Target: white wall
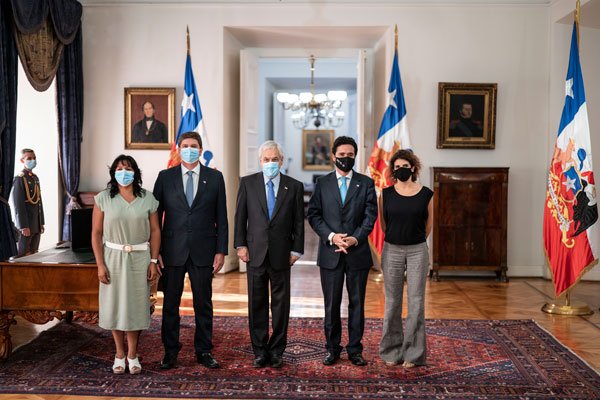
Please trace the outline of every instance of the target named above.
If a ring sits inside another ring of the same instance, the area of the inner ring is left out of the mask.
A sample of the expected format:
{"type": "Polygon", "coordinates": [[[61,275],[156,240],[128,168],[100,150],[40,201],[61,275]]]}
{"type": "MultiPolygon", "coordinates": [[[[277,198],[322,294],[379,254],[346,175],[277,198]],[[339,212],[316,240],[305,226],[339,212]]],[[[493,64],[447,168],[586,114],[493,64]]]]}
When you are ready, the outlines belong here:
{"type": "Polygon", "coordinates": [[[62,208],[62,189],[58,169],[58,127],[56,105],[56,87],[55,82],[44,92],[37,92],[28,81],[20,62],[19,61],[18,82],[17,127],[15,165],[15,176],[23,170],[23,165],[20,161],[22,148],[30,148],[35,151],[37,159],[37,165],[33,172],[39,177],[45,218],[45,231],[40,240],[40,249],[44,249],[54,246],[59,240],[59,232],[62,227],[62,212],[58,211],[62,208]]]}
{"type": "MultiPolygon", "coordinates": [[[[548,7],[544,6],[439,6],[348,4],[193,5],[117,5],[85,6],[83,20],[85,96],[82,190],[96,190],[103,187],[107,179],[106,165],[123,150],[123,88],[130,86],[164,86],[177,88],[177,104],[181,98],[185,58],[185,25],[190,25],[194,71],[210,139],[215,149],[217,165],[226,174],[231,226],[239,163],[237,147],[239,127],[236,100],[236,57],[233,51],[241,46],[224,32],[227,26],[392,26],[397,22],[399,29],[399,56],[413,147],[425,164],[423,182],[430,182],[429,166],[510,166],[508,255],[509,275],[538,273],[545,260],[541,244],[541,224],[548,142],[549,29],[548,7]],[[496,150],[436,150],[437,100],[437,85],[439,81],[458,82],[498,82],[496,150]]],[[[144,171],[145,186],[151,188],[158,171],[166,165],[167,151],[129,151],[137,159],[144,171]]],[[[390,71],[388,66],[385,71],[375,70],[375,128],[372,135],[376,135],[384,105],[380,97],[387,86],[390,71]]],[[[390,35],[373,54],[391,60],[390,35]]],[[[592,89],[588,84],[588,92],[591,110],[592,89]]]]}

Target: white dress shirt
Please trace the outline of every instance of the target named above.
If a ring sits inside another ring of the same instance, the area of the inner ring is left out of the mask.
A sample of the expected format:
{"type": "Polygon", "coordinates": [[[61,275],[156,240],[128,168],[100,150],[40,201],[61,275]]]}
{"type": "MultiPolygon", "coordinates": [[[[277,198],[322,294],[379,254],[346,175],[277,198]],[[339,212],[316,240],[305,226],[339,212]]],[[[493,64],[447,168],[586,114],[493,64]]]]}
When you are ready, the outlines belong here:
{"type": "MultiPolygon", "coordinates": [[[[342,184],[342,179],[339,179],[345,176],[343,174],[342,176],[336,168],[335,172],[338,185],[338,188],[340,188],[342,184]]],[[[347,178],[346,183],[347,189],[349,189],[351,180],[353,175],[353,170],[351,170],[345,177],[347,178]]],[[[330,243],[330,245],[333,245],[332,239],[335,234],[336,233],[332,232],[328,235],[328,240],[330,243]]]]}

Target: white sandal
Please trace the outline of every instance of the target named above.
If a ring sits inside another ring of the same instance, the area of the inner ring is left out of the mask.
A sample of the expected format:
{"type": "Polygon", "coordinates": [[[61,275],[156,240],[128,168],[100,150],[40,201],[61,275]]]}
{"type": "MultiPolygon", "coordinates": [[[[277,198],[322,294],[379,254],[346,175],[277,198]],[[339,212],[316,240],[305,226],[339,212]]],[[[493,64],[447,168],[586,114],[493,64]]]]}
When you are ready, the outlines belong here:
{"type": "Polygon", "coordinates": [[[114,361],[112,368],[113,373],[116,374],[124,374],[126,366],[125,361],[126,357],[120,358],[119,358],[115,356],[114,361]]]}
{"type": "Polygon", "coordinates": [[[133,375],[136,374],[140,374],[142,369],[142,367],[139,361],[139,358],[137,357],[133,359],[131,359],[127,357],[127,359],[129,366],[129,373],[133,375]]]}

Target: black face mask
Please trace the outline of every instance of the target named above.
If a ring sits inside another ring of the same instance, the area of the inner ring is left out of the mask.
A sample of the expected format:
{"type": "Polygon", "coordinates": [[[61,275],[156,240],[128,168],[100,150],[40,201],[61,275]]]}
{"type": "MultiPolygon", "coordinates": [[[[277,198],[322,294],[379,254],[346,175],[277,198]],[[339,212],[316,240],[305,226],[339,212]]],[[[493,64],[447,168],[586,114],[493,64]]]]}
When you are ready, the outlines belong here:
{"type": "Polygon", "coordinates": [[[406,168],[402,167],[393,171],[393,174],[394,178],[403,182],[404,182],[408,181],[411,177],[412,176],[412,172],[410,168],[406,168]]]}
{"type": "Polygon", "coordinates": [[[353,157],[336,157],[335,160],[335,164],[337,168],[344,172],[348,172],[352,170],[353,166],[354,166],[355,160],[353,157]]]}

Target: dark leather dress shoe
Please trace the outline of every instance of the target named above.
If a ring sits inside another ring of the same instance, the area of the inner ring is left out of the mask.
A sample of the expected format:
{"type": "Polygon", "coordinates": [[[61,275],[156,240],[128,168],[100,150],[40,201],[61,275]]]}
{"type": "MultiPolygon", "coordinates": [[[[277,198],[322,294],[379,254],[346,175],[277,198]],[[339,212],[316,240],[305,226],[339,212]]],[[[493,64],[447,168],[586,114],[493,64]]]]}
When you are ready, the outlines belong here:
{"type": "Polygon", "coordinates": [[[323,364],[327,366],[329,366],[335,364],[338,359],[339,361],[339,354],[328,352],[326,355],[326,356],[323,361],[323,364]]]}
{"type": "Polygon", "coordinates": [[[254,358],[253,365],[254,368],[264,368],[269,362],[269,360],[267,356],[263,355],[259,355],[254,358]]]}
{"type": "Polygon", "coordinates": [[[367,365],[367,363],[363,357],[361,353],[354,353],[356,354],[349,355],[349,359],[353,365],[359,366],[363,366],[367,365]]]}
{"type": "Polygon", "coordinates": [[[219,363],[214,358],[211,353],[204,353],[197,355],[197,362],[207,368],[211,369],[215,369],[220,367],[219,363]]]}
{"type": "Polygon", "coordinates": [[[271,365],[274,368],[281,368],[283,365],[283,361],[282,356],[278,355],[272,355],[270,359],[271,365]]]}
{"type": "Polygon", "coordinates": [[[160,366],[160,368],[164,370],[168,370],[174,368],[176,364],[177,360],[177,356],[176,355],[172,355],[166,354],[161,361],[160,366]]]}

